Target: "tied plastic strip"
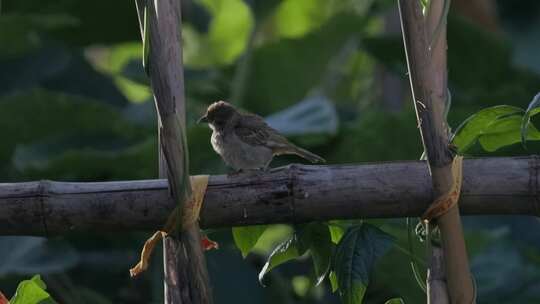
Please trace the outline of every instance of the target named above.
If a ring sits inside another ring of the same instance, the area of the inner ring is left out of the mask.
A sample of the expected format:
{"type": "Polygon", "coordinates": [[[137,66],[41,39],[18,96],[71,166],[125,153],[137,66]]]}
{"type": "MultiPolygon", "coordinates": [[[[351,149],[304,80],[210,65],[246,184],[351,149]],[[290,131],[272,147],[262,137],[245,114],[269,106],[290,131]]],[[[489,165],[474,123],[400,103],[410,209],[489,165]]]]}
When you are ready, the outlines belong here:
{"type": "MultiPolygon", "coordinates": [[[[454,158],[451,169],[453,180],[452,185],[449,191],[435,200],[422,216],[422,220],[426,225],[433,219],[442,216],[452,208],[457,205],[459,200],[463,177],[462,174],[462,170],[463,156],[458,155],[454,158]]],[[[477,295],[477,285],[474,277],[471,273],[471,277],[473,288],[473,296],[470,303],[476,303],[477,295]]],[[[429,237],[431,232],[427,231],[427,243],[430,243],[429,237]]]]}
{"type": "Polygon", "coordinates": [[[443,215],[447,212],[452,208],[457,205],[460,195],[461,188],[462,184],[462,165],[463,157],[458,155],[454,158],[451,170],[453,179],[451,187],[449,191],[436,199],[424,213],[422,216],[422,221],[428,222],[443,215]]]}
{"type": "MultiPolygon", "coordinates": [[[[207,175],[190,176],[192,188],[192,195],[189,201],[186,202],[184,206],[184,210],[181,221],[183,230],[189,227],[198,220],[208,183],[209,176],[207,175]]],[[[137,265],[130,269],[130,273],[131,277],[135,277],[147,269],[151,255],[157,243],[163,239],[177,227],[179,226],[178,208],[177,206],[169,216],[163,229],[155,232],[145,243],[141,252],[140,260],[137,265]]],[[[204,235],[201,246],[206,250],[218,248],[218,244],[210,240],[204,235]]]]}

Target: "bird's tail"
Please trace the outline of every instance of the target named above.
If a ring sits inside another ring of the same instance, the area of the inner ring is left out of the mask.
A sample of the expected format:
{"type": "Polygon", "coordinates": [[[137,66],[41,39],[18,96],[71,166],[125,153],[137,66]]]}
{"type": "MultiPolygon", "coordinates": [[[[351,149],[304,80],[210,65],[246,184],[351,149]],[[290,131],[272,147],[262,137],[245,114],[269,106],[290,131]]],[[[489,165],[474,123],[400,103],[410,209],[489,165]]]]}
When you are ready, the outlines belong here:
{"type": "Polygon", "coordinates": [[[326,161],[325,159],[317,155],[299,147],[295,146],[294,151],[293,149],[292,153],[297,155],[313,163],[325,163],[326,161]]]}

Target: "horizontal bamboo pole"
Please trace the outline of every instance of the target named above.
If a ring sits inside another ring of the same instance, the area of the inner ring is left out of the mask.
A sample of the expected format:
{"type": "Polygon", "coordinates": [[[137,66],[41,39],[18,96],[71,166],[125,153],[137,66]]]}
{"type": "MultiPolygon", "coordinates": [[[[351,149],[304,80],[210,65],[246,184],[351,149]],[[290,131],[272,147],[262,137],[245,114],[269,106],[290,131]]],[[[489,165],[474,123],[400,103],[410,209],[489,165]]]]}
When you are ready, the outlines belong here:
{"type": "MultiPolygon", "coordinates": [[[[267,173],[250,176],[211,176],[201,214],[200,225],[205,228],[276,223],[295,223],[333,219],[405,217],[421,215],[432,200],[431,181],[426,164],[421,161],[407,161],[353,165],[313,166],[295,165],[274,169],[267,173]]],[[[162,226],[175,204],[169,197],[166,180],[140,180],[132,181],[77,183],[45,181],[0,184],[0,235],[55,235],[69,232],[98,231],[156,230],[162,226]]],[[[539,176],[540,160],[538,156],[524,157],[471,159],[464,160],[464,177],[460,207],[462,214],[507,214],[540,215],[540,181],[539,176]]]]}

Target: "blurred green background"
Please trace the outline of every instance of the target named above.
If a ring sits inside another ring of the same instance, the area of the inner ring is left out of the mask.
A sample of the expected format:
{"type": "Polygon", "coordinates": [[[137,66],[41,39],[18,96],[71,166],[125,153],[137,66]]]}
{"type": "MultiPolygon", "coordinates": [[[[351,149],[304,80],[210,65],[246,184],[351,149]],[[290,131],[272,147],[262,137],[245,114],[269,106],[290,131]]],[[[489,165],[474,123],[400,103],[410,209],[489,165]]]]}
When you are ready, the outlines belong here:
{"type": "MultiPolygon", "coordinates": [[[[191,174],[220,174],[228,171],[210,147],[208,127],[196,125],[195,120],[211,102],[222,99],[267,117],[269,123],[299,144],[326,158],[330,164],[419,159],[422,149],[410,96],[395,0],[183,0],[182,5],[184,56],[191,174]]],[[[96,181],[146,179],[157,177],[157,146],[155,112],[148,81],[142,68],[140,36],[134,1],[55,1],[3,0],[0,7],[0,183],[46,179],[69,181],[96,181]]],[[[452,106],[448,119],[452,128],[483,107],[504,104],[525,108],[540,88],[540,1],[453,1],[448,24],[448,61],[452,106]]],[[[163,303],[161,254],[156,254],[149,271],[139,278],[130,280],[128,269],[136,263],[140,249],[150,232],[136,232],[121,234],[78,234],[46,239],[33,237],[0,237],[0,291],[11,297],[19,281],[40,273],[53,297],[60,303],[163,303]]],[[[485,217],[465,217],[464,222],[473,272],[478,284],[478,303],[540,303],[540,221],[531,217],[485,217]]],[[[292,232],[291,226],[279,225],[267,230],[253,252],[244,259],[232,241],[230,228],[211,232],[210,237],[220,242],[221,249],[206,253],[217,303],[340,303],[326,282],[313,288],[311,262],[304,258],[273,270],[264,288],[256,277],[272,247],[292,232]]],[[[407,303],[422,303],[425,297],[416,284],[409,267],[409,257],[395,248],[377,266],[367,292],[366,303],[379,303],[398,295],[407,303]]],[[[532,142],[526,152],[519,143],[487,153],[478,143],[467,152],[472,156],[533,154],[540,151],[539,142],[532,142]]],[[[404,219],[373,222],[397,238],[398,245],[407,246],[404,219]]],[[[303,161],[293,157],[280,157],[271,166],[303,161]]]]}

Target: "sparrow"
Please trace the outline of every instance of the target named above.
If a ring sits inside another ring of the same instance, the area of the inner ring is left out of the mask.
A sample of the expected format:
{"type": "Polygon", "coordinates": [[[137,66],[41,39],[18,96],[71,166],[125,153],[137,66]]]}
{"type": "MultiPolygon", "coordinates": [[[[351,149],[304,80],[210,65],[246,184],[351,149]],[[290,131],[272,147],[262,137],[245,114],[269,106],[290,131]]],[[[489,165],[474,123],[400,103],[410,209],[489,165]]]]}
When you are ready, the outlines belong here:
{"type": "Polygon", "coordinates": [[[212,130],[211,143],[213,148],[217,154],[219,154],[226,164],[238,172],[249,170],[266,170],[275,155],[294,154],[308,160],[313,163],[325,163],[324,159],[317,155],[295,145],[290,142],[276,130],[272,128],[266,123],[262,117],[250,113],[240,112],[230,104],[224,101],[217,101],[209,106],[206,112],[196,123],[207,123],[212,130]]]}

